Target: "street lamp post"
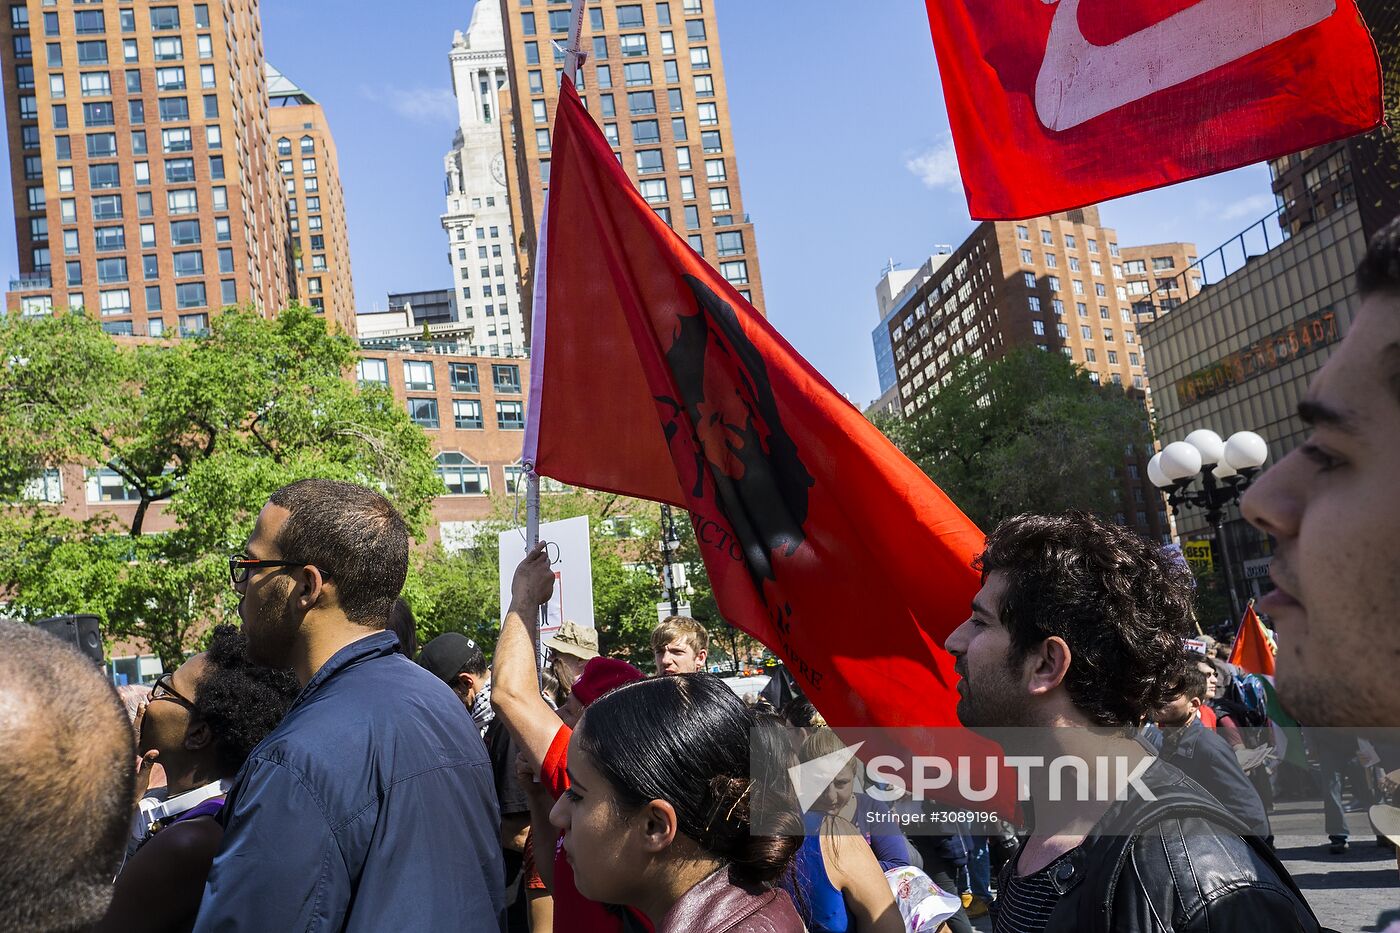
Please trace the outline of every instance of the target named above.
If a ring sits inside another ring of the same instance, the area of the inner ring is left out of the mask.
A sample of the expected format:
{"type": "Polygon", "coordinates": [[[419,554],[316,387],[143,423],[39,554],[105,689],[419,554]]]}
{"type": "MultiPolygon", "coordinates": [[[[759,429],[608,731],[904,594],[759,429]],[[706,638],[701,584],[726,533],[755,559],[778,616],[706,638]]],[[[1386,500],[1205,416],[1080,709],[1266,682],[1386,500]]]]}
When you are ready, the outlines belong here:
{"type": "Polygon", "coordinates": [[[1202,509],[1221,546],[1232,611],[1237,621],[1242,614],[1228,542],[1223,527],[1225,509],[1232,503],[1237,503],[1268,458],[1268,447],[1264,439],[1254,432],[1240,431],[1224,441],[1212,430],[1200,429],[1191,432],[1184,440],[1167,444],[1148,464],[1148,478],[1164,492],[1173,508],[1192,507],[1202,509]],[[1202,488],[1195,490],[1190,488],[1199,476],[1202,488]]]}

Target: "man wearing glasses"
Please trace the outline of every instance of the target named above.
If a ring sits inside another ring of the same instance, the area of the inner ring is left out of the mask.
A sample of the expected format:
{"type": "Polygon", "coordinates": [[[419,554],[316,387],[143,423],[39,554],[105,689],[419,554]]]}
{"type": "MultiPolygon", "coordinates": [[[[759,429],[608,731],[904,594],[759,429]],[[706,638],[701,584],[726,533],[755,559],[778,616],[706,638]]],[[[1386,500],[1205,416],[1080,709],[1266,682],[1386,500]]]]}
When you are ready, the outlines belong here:
{"type": "Polygon", "coordinates": [[[230,572],[251,657],[260,664],[292,670],[303,688],[280,725],[252,752],[227,795],[224,844],[211,869],[195,931],[468,929],[500,926],[504,913],[504,872],[498,840],[499,818],[490,760],[477,730],[448,686],[395,650],[397,638],[384,629],[408,569],[408,535],[403,520],[385,498],[364,486],[326,480],[303,480],[276,491],[261,512],[243,553],[230,558],[230,572]]]}

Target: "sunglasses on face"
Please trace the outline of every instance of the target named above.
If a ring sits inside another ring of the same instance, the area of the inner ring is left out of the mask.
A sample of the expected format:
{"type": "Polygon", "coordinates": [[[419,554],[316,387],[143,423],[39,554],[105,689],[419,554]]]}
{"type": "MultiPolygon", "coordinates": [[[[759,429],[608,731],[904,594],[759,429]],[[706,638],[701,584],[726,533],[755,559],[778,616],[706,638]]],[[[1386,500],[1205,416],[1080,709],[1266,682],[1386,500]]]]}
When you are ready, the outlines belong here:
{"type": "MultiPolygon", "coordinates": [[[[267,568],[277,568],[284,569],[308,566],[315,566],[303,561],[297,561],[262,559],[256,559],[244,554],[234,554],[229,557],[229,566],[231,582],[236,585],[245,582],[254,569],[267,568]]],[[[328,573],[317,567],[323,577],[331,577],[328,573]]]]}
{"type": "Polygon", "coordinates": [[[150,703],[159,700],[168,700],[191,710],[196,709],[193,701],[185,697],[173,688],[173,673],[164,673],[153,684],[152,691],[149,698],[150,703]]]}

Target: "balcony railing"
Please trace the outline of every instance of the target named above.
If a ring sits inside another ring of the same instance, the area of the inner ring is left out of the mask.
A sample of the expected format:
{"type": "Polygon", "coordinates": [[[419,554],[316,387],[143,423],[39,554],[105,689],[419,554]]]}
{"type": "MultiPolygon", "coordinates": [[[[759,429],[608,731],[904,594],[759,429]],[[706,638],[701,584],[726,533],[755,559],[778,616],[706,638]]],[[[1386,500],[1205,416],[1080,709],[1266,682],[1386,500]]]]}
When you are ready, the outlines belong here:
{"type": "Polygon", "coordinates": [[[487,345],[477,345],[457,340],[425,340],[386,336],[367,336],[358,338],[360,347],[366,350],[395,351],[422,354],[506,358],[529,358],[529,348],[511,343],[499,343],[493,348],[487,345]]]}
{"type": "Polygon", "coordinates": [[[52,288],[52,275],[32,275],[27,277],[10,279],[9,290],[13,292],[47,290],[52,288]]]}

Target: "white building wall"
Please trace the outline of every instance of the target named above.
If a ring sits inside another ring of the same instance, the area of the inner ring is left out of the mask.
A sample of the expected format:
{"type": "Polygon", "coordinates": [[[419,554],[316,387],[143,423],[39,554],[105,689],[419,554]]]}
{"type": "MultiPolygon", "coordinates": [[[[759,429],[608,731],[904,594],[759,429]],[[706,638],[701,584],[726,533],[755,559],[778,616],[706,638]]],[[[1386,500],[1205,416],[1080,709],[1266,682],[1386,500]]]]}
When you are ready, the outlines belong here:
{"type": "Polygon", "coordinates": [[[460,323],[473,327],[473,342],[488,355],[514,355],[524,350],[524,335],[504,161],[497,92],[507,84],[507,67],[499,5],[491,0],[477,0],[467,33],[456,32],[449,58],[460,121],[451,152],[445,157],[446,211],[440,220],[448,237],[448,247],[460,323]]]}

